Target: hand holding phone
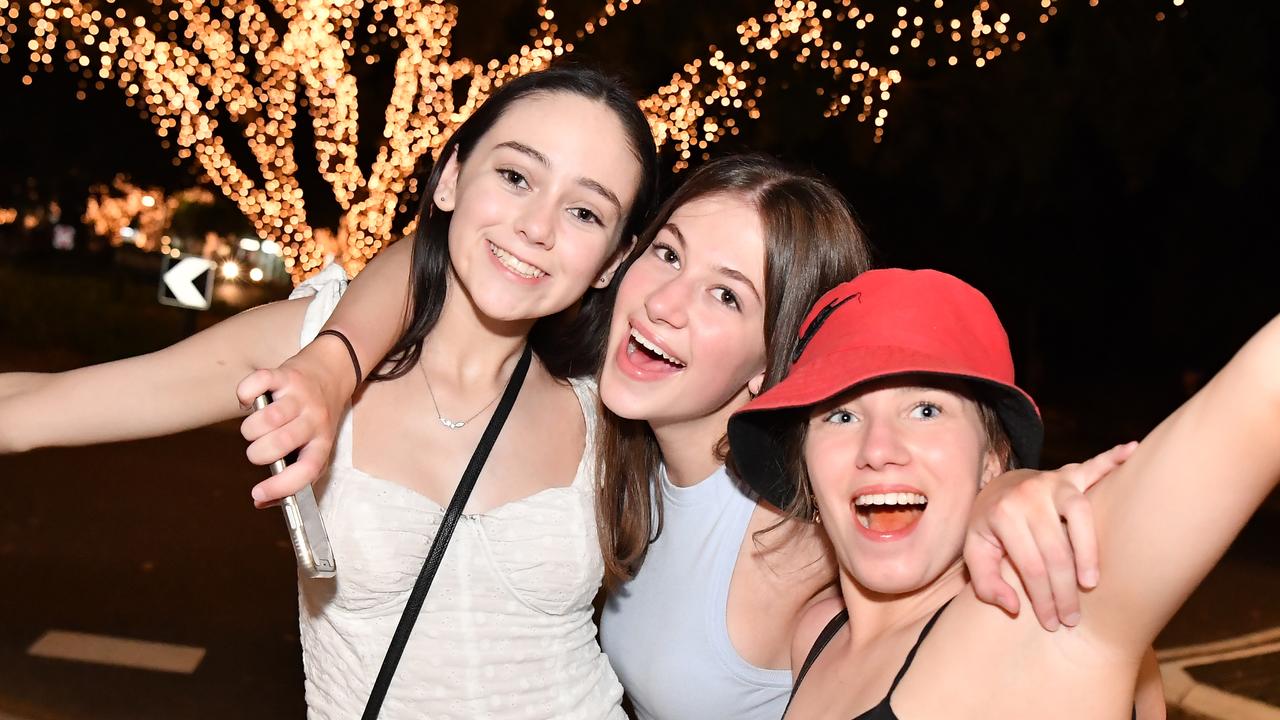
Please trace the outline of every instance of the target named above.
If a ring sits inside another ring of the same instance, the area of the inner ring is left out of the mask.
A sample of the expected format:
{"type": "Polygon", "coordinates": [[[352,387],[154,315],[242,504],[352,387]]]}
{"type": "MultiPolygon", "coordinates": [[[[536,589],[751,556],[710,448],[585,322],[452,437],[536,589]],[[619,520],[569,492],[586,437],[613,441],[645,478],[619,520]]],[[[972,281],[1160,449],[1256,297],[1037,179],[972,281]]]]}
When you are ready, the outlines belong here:
{"type": "MultiPolygon", "coordinates": [[[[336,573],[336,564],[326,530],[311,486],[307,485],[295,494],[282,498],[281,503],[299,569],[304,576],[312,578],[333,578],[336,573]]],[[[270,471],[273,476],[281,473],[297,456],[296,451],[270,465],[270,471]]],[[[261,410],[273,401],[269,392],[255,398],[254,409],[261,410]]]]}

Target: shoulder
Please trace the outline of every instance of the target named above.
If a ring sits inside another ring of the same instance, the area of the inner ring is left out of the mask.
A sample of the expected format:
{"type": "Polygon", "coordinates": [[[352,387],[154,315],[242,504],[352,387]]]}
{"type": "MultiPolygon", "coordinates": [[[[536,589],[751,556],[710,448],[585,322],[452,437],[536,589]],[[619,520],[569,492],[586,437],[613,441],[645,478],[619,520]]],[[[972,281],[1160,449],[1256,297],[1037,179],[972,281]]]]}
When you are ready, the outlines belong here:
{"type": "Polygon", "coordinates": [[[820,526],[795,520],[765,503],[757,503],[748,526],[746,541],[752,544],[754,553],[773,573],[789,584],[799,584],[811,595],[835,581],[836,569],[829,539],[820,526]]]}
{"type": "Polygon", "coordinates": [[[600,412],[600,404],[597,381],[592,377],[587,376],[583,377],[572,377],[562,381],[573,393],[584,417],[589,432],[594,433],[597,429],[600,412]]]}
{"type": "Polygon", "coordinates": [[[815,599],[800,613],[792,639],[791,654],[793,677],[798,674],[822,631],[845,607],[843,600],[836,591],[815,599]]]}

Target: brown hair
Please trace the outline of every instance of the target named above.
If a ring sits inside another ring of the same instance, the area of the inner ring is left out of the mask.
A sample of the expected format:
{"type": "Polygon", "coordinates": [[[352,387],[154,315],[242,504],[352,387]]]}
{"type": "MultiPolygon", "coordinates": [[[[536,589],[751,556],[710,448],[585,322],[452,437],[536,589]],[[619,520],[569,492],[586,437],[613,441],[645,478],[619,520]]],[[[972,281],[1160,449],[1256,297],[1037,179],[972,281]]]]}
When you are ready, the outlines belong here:
{"type": "MultiPolygon", "coordinates": [[[[766,155],[726,155],[697,168],[658,210],[628,258],[624,270],[641,255],[677,208],[700,198],[724,194],[745,199],[758,210],[765,236],[765,320],[766,371],[763,390],[784,378],[802,321],[813,303],[828,289],[865,271],[870,266],[870,251],[860,224],[839,191],[819,176],[793,169],[766,155]]],[[[610,589],[636,575],[650,545],[662,530],[661,496],[652,490],[662,455],[647,422],[620,418],[605,408],[602,413],[602,434],[597,461],[598,530],[604,557],[606,587],[610,589]]],[[[715,451],[733,467],[723,438],[715,451]]]]}
{"type": "MultiPolygon", "coordinates": [[[[784,412],[794,413],[794,417],[786,420],[786,428],[782,431],[784,454],[784,467],[788,476],[795,479],[795,491],[791,500],[782,511],[788,519],[813,523],[817,510],[804,456],[804,447],[807,431],[810,407],[790,409],[784,412]]],[[[1010,438],[993,403],[986,398],[982,388],[958,381],[953,388],[949,383],[947,388],[962,394],[975,402],[981,425],[987,441],[987,449],[995,453],[1002,472],[1019,468],[1010,438]]]]}

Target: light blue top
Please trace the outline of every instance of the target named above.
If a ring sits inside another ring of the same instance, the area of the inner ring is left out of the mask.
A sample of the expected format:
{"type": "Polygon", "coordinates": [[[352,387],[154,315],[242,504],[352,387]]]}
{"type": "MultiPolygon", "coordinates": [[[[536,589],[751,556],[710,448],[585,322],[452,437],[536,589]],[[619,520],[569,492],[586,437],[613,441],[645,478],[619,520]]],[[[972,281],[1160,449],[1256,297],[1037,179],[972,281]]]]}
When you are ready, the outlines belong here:
{"type": "Polygon", "coordinates": [[[758,668],[744,660],[732,645],[727,628],[727,601],[731,577],[756,501],[721,468],[706,479],[688,489],[672,485],[661,471],[658,482],[664,505],[664,525],[658,540],[651,545],[639,574],[611,596],[605,606],[601,623],[601,644],[631,700],[639,720],[704,720],[718,718],[777,720],[783,715],[792,683],[790,670],[758,668]]]}

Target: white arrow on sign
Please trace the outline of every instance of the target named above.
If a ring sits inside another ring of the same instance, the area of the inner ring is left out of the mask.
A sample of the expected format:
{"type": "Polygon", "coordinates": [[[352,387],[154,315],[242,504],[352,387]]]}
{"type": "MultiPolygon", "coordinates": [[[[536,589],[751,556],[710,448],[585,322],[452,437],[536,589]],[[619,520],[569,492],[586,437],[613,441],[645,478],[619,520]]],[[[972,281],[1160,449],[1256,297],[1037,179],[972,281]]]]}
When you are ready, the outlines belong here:
{"type": "Polygon", "coordinates": [[[209,300],[203,292],[195,287],[192,281],[203,273],[210,272],[217,266],[214,262],[205,258],[191,257],[185,257],[163,274],[162,280],[172,293],[177,301],[184,306],[196,309],[208,309],[210,305],[209,300]]]}

